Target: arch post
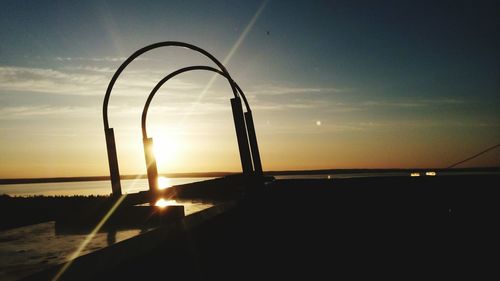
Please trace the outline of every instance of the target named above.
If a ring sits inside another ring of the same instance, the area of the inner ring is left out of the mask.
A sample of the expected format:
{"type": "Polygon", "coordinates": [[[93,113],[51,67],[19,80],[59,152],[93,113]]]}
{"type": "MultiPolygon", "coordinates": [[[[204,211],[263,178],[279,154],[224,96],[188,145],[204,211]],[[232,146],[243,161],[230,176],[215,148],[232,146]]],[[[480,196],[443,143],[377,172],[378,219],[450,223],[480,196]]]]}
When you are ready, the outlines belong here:
{"type": "Polygon", "coordinates": [[[248,111],[244,113],[244,114],[247,132],[248,134],[248,138],[250,143],[251,155],[253,160],[254,172],[256,176],[261,176],[263,175],[263,171],[261,161],[257,140],[254,124],[252,113],[251,111],[248,111]]]}
{"type": "Polygon", "coordinates": [[[108,159],[112,189],[112,197],[120,197],[122,194],[119,169],[117,155],[116,146],[113,128],[105,128],[105,135],[107,151],[108,159]]]}
{"type": "Polygon", "coordinates": [[[143,143],[145,155],[145,159],[147,167],[147,173],[149,188],[149,190],[151,194],[155,194],[159,191],[158,180],[158,172],[157,167],[156,158],[154,154],[154,148],[153,139],[151,138],[143,138],[143,143]]]}
{"type": "Polygon", "coordinates": [[[252,175],[253,171],[252,158],[251,158],[246,127],[243,112],[241,101],[240,97],[236,97],[231,99],[231,104],[236,133],[240,156],[241,164],[242,164],[243,174],[248,176],[252,175]]]}

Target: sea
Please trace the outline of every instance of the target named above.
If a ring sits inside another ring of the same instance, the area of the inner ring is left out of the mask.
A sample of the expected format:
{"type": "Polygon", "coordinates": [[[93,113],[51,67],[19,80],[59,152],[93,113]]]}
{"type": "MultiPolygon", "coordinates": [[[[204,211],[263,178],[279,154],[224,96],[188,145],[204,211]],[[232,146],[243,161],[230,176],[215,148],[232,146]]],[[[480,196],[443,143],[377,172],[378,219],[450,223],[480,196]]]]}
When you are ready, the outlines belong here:
{"type": "MultiPolygon", "coordinates": [[[[34,196],[38,195],[51,196],[65,196],[80,195],[84,196],[93,195],[111,195],[111,184],[109,180],[103,181],[89,181],[67,182],[44,183],[10,184],[0,185],[0,194],[6,194],[10,196],[34,196]]],[[[132,179],[128,180],[121,180],[122,192],[125,193],[134,193],[148,190],[148,183],[147,179],[132,179]]],[[[206,177],[187,178],[162,178],[167,181],[167,187],[177,185],[208,180],[213,178],[206,177]]]]}
{"type": "MultiPolygon", "coordinates": [[[[111,195],[111,184],[108,179],[103,181],[89,181],[67,182],[43,183],[11,184],[0,184],[0,195],[5,194],[12,196],[35,196],[39,195],[50,196],[65,196],[80,195],[84,196],[93,195],[111,195]]],[[[273,176],[277,179],[331,179],[369,177],[415,176],[416,173],[419,176],[426,176],[425,172],[413,173],[406,171],[395,171],[393,172],[384,172],[376,173],[366,172],[360,173],[312,174],[303,174],[281,175],[273,176]]],[[[148,190],[148,183],[147,179],[130,179],[126,180],[121,180],[122,193],[134,193],[148,190]]],[[[208,180],[213,179],[213,177],[187,177],[171,178],[161,177],[166,187],[208,180]]],[[[500,173],[499,171],[486,172],[482,171],[462,172],[437,172],[434,176],[445,176],[455,174],[496,174],[500,173]]]]}

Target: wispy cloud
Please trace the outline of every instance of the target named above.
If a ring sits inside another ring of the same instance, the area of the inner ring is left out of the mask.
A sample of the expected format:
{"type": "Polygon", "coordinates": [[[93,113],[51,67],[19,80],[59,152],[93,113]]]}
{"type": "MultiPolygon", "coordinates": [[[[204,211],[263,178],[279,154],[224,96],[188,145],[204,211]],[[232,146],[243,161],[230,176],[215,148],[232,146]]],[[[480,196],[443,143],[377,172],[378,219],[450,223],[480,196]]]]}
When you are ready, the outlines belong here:
{"type": "MultiPolygon", "coordinates": [[[[188,102],[174,102],[167,105],[161,105],[156,104],[151,106],[148,111],[148,117],[151,116],[174,117],[183,116],[188,113],[193,116],[197,115],[218,114],[222,112],[228,111],[230,108],[228,104],[210,103],[204,103],[197,106],[197,111],[189,112],[188,109],[191,102],[187,101],[188,102]]],[[[114,116],[124,117],[137,115],[142,113],[142,104],[140,107],[122,106],[110,106],[109,109],[110,114],[114,116]]]]}
{"type": "Polygon", "coordinates": [[[373,123],[369,124],[365,122],[329,122],[323,119],[321,126],[317,126],[316,120],[309,120],[311,122],[292,125],[286,125],[272,126],[272,133],[275,134],[321,134],[337,132],[354,132],[369,131],[375,129],[377,125],[373,123]]]}
{"type": "Polygon", "coordinates": [[[452,98],[439,98],[437,99],[413,99],[394,101],[389,100],[381,101],[366,101],[361,103],[361,105],[371,107],[371,106],[380,107],[392,107],[409,108],[424,107],[440,105],[459,105],[467,103],[465,100],[452,98]]]}
{"type": "Polygon", "coordinates": [[[75,71],[98,72],[96,73],[113,73],[117,70],[109,67],[105,67],[89,66],[68,66],[63,68],[66,70],[75,71]]]}
{"type": "Polygon", "coordinates": [[[101,88],[105,83],[104,76],[92,74],[83,75],[71,73],[67,73],[52,69],[16,67],[0,67],[0,91],[7,91],[40,92],[42,93],[92,95],[98,92],[102,93],[103,89],[101,88]]]}
{"type": "Polygon", "coordinates": [[[435,99],[424,99],[420,101],[423,103],[429,104],[444,105],[456,105],[469,103],[472,101],[467,101],[463,99],[451,98],[439,98],[435,99]]]}
{"type": "MultiPolygon", "coordinates": [[[[4,120],[23,119],[41,117],[56,117],[61,116],[65,118],[72,117],[77,117],[100,116],[101,112],[100,104],[93,106],[57,106],[45,104],[46,105],[31,105],[9,106],[0,107],[0,120],[4,120]]],[[[168,105],[156,105],[151,107],[148,113],[149,117],[154,115],[166,117],[171,116],[171,117],[182,116],[185,114],[185,110],[180,110],[180,108],[187,109],[187,103],[175,103],[168,105]]],[[[109,110],[114,117],[129,117],[131,116],[138,117],[142,111],[142,107],[120,106],[110,106],[109,110]]],[[[192,115],[197,115],[216,114],[229,110],[227,105],[212,103],[203,103],[197,111],[192,113],[192,115]]]]}
{"type": "Polygon", "coordinates": [[[252,95],[275,95],[298,94],[304,94],[325,93],[343,93],[353,91],[353,89],[344,88],[328,87],[304,87],[298,86],[276,85],[262,85],[256,86],[245,93],[252,95]]]}
{"type": "Polygon", "coordinates": [[[258,103],[254,106],[252,106],[252,109],[255,110],[264,111],[268,110],[273,111],[279,110],[296,109],[312,109],[317,108],[322,105],[317,104],[319,103],[312,102],[308,102],[310,103],[284,103],[280,104],[276,103],[270,103],[264,104],[258,103]]]}
{"type": "MultiPolygon", "coordinates": [[[[63,71],[55,69],[5,66],[0,66],[0,91],[35,92],[55,94],[74,95],[103,95],[111,77],[109,68],[81,67],[78,69],[63,71]]],[[[127,79],[120,79],[117,84],[116,88],[122,94],[131,95],[135,95],[139,92],[147,94],[162,77],[159,73],[144,71],[143,72],[129,73],[125,75],[127,79]]],[[[193,90],[201,88],[199,84],[179,79],[174,79],[166,85],[169,89],[185,91],[186,90],[193,90]]]]}
{"type": "Polygon", "coordinates": [[[402,102],[382,101],[367,101],[360,103],[364,106],[372,107],[370,106],[379,107],[400,107],[404,108],[421,107],[425,105],[421,102],[402,102]]]}
{"type": "Polygon", "coordinates": [[[325,134],[343,132],[347,132],[368,133],[375,132],[379,133],[383,131],[386,132],[401,132],[401,130],[409,130],[431,128],[454,128],[458,129],[469,128],[498,128],[499,124],[472,121],[468,122],[460,122],[448,120],[441,120],[427,121],[423,120],[389,121],[359,121],[357,122],[343,121],[321,120],[321,126],[316,125],[316,120],[311,119],[306,123],[302,122],[291,125],[290,124],[284,125],[285,124],[275,125],[269,124],[260,128],[263,131],[270,130],[272,134],[288,134],[292,135],[303,134],[325,134]]]}
{"type": "MultiPolygon", "coordinates": [[[[57,61],[66,61],[64,62],[73,61],[84,61],[103,62],[121,62],[126,60],[128,58],[124,57],[55,57],[54,60],[57,61]]],[[[137,60],[148,60],[145,58],[137,58],[137,60]]]]}
{"type": "Polygon", "coordinates": [[[63,116],[66,118],[69,116],[86,116],[100,113],[98,107],[63,106],[40,105],[38,106],[24,106],[2,107],[0,109],[0,119],[3,120],[19,119],[39,117],[58,116],[63,116]]]}

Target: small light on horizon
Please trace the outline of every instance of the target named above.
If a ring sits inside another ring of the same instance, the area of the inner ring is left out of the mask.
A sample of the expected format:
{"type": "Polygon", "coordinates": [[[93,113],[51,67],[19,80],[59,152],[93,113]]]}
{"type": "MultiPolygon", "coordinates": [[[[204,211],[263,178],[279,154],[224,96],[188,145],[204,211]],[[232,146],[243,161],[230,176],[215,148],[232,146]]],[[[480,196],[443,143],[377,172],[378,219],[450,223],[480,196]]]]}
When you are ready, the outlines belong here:
{"type": "Polygon", "coordinates": [[[420,175],[420,173],[416,172],[414,172],[409,175],[412,177],[419,177],[420,175]]]}
{"type": "Polygon", "coordinates": [[[316,123],[317,126],[321,126],[322,124],[323,123],[319,120],[317,120],[316,123]]]}
{"type": "Polygon", "coordinates": [[[436,176],[436,172],[432,171],[429,171],[424,174],[427,176],[436,176]]]}

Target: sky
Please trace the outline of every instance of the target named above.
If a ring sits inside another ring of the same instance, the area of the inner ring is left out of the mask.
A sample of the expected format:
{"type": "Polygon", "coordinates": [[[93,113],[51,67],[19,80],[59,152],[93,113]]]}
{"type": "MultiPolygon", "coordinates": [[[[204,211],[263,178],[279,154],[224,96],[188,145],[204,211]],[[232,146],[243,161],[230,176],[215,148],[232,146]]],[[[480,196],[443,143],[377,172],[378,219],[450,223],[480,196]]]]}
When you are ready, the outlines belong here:
{"type": "MultiPolygon", "coordinates": [[[[264,170],[359,168],[383,168],[446,167],[500,142],[500,3],[495,1],[130,1],[46,1],[1,0],[0,25],[0,178],[86,176],[109,174],[102,118],[102,104],[106,88],[114,72],[126,58],[139,48],[159,41],[182,41],[202,47],[224,63],[233,78],[245,92],[252,109],[264,170]]],[[[178,76],[164,85],[153,100],[148,116],[148,133],[154,140],[160,173],[222,171],[239,172],[241,168],[230,106],[231,90],[226,80],[203,71],[193,71],[178,76]]],[[[109,121],[115,132],[121,174],[144,174],[145,170],[140,122],[141,112],[147,96],[159,80],[178,68],[194,65],[215,65],[200,54],[185,49],[169,47],[148,52],[132,63],[118,79],[109,103],[109,121]]],[[[459,167],[500,166],[500,153],[497,149],[459,167]]]]}

